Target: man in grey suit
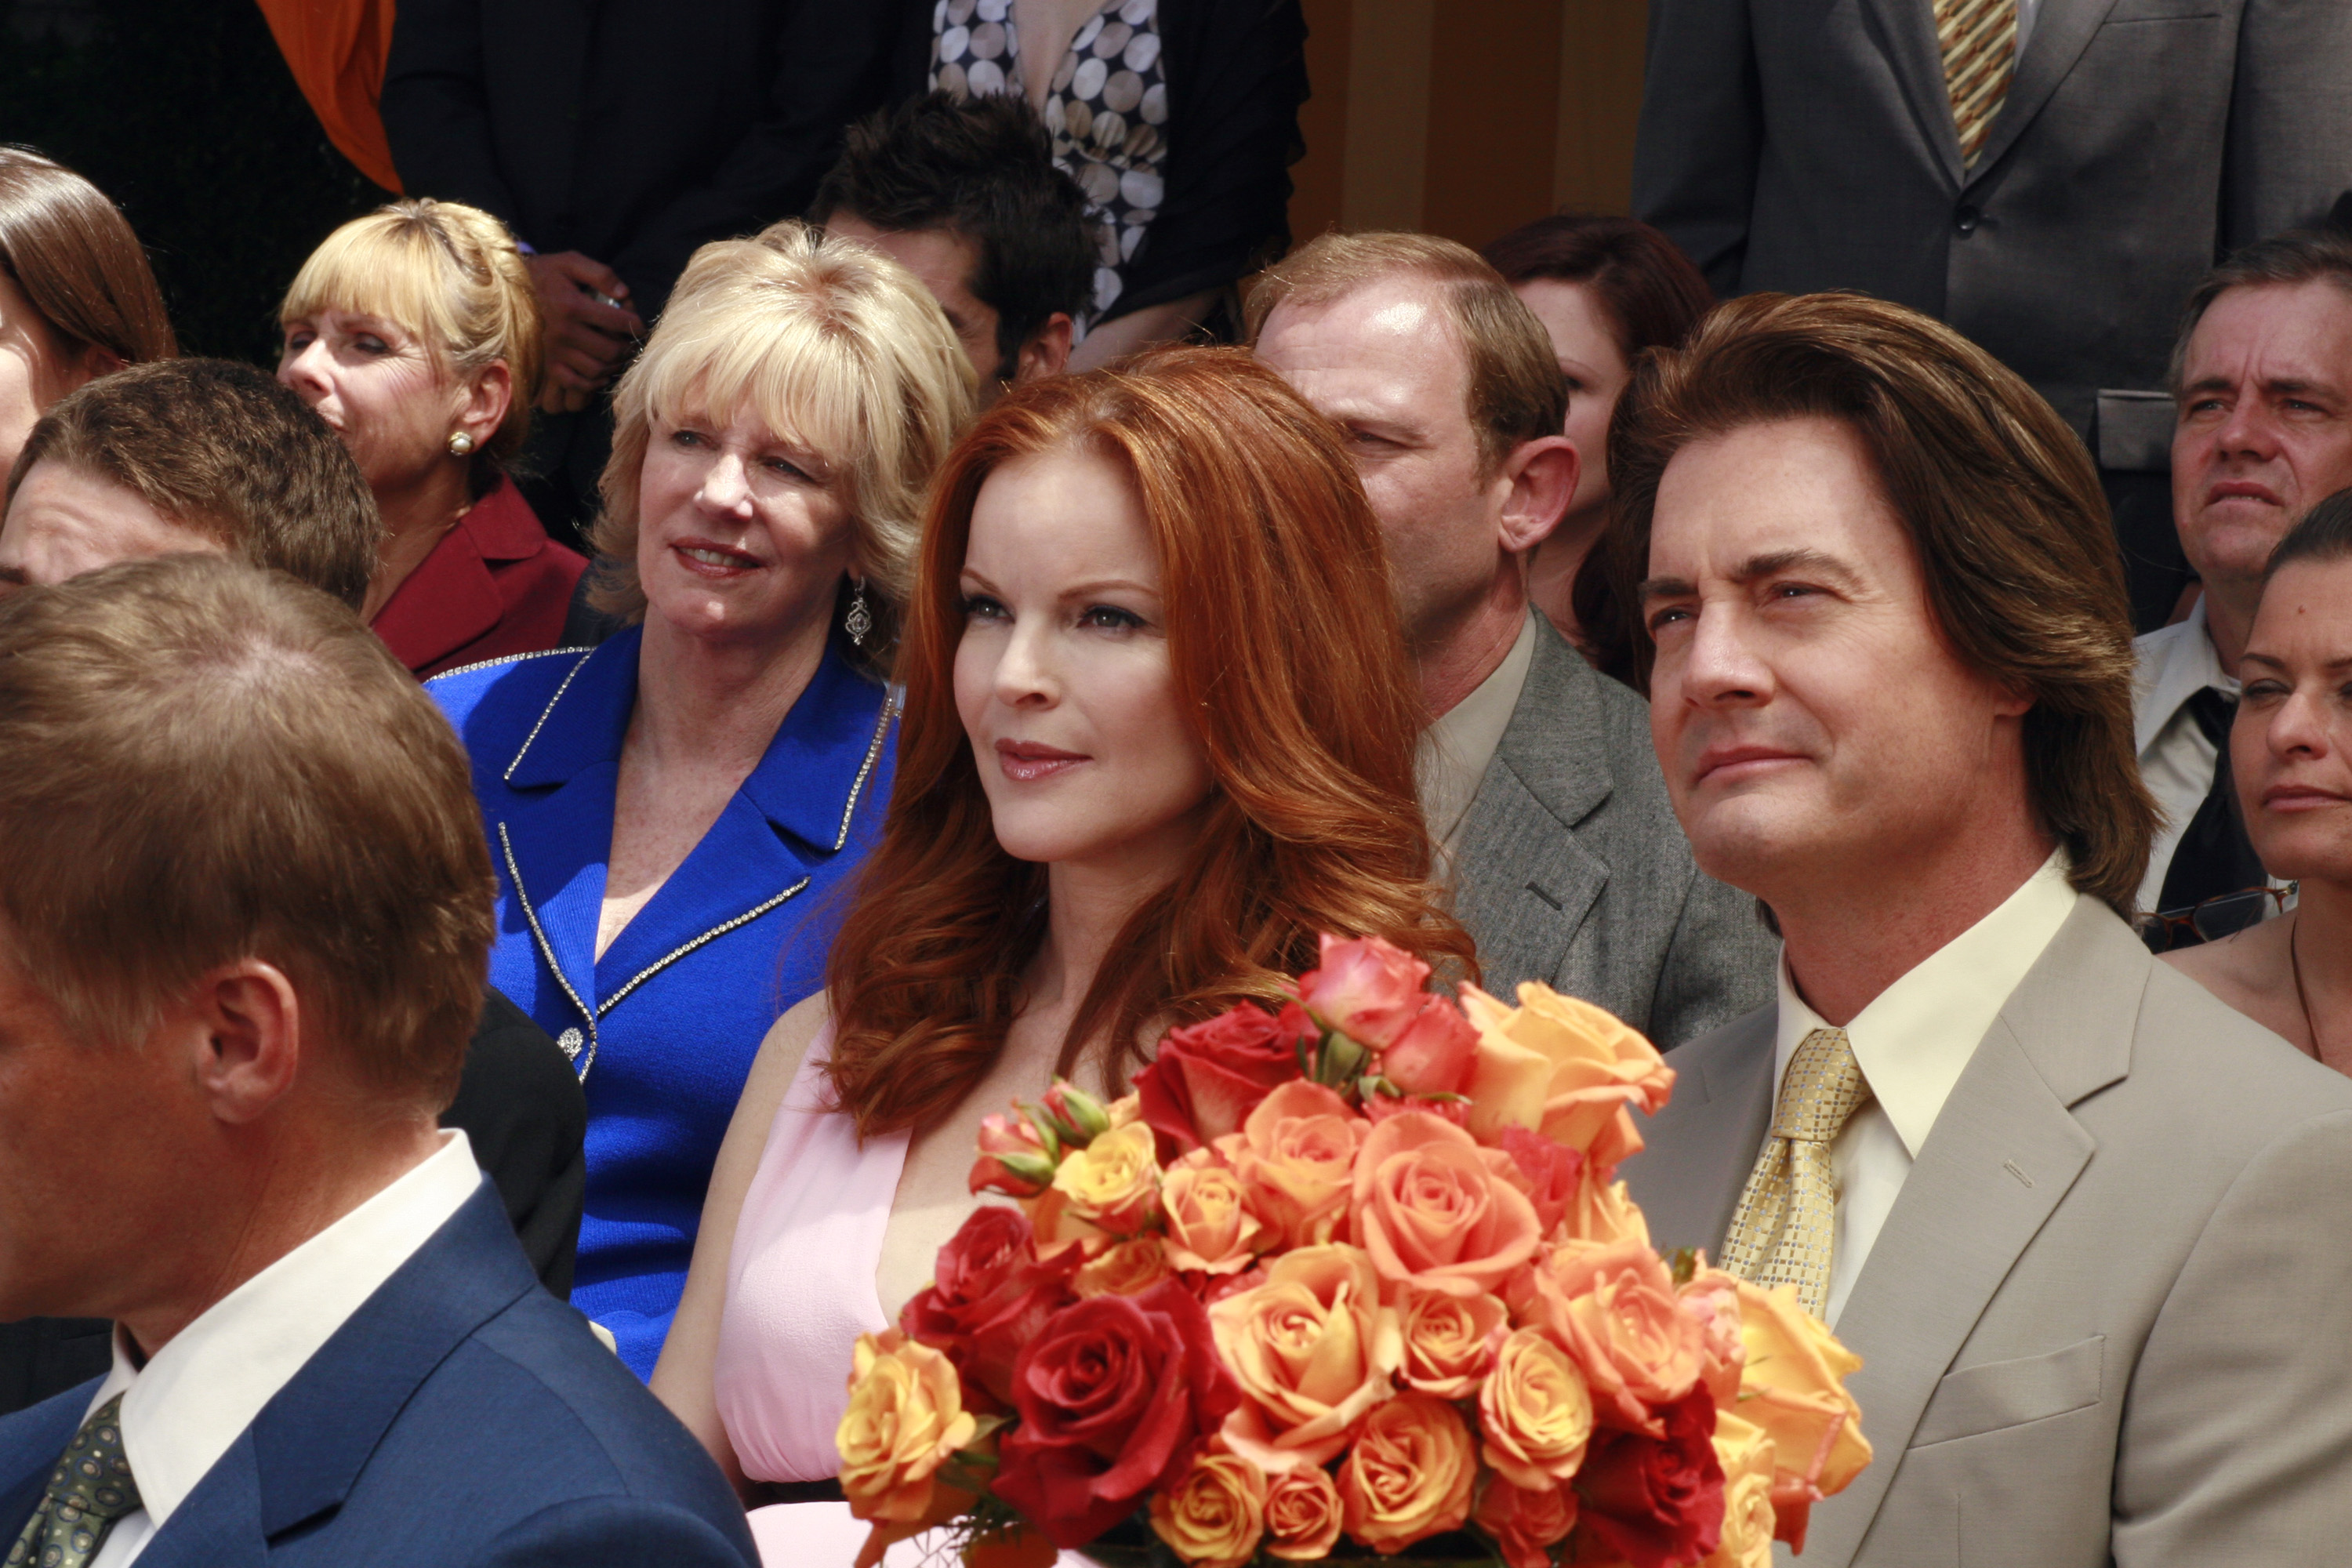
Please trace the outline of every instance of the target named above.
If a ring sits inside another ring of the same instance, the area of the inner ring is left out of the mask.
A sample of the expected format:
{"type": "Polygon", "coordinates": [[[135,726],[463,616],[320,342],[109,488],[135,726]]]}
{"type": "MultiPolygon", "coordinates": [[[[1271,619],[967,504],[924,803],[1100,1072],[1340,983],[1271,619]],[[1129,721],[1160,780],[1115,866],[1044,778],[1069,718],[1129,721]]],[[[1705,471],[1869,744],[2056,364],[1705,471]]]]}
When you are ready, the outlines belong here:
{"type": "Polygon", "coordinates": [[[2094,471],[2066,426],[2020,379],[1947,328],[1881,300],[1830,295],[1738,301],[1627,392],[1612,451],[1624,566],[1643,562],[1654,734],[1676,809],[1703,867],[1760,897],[1786,935],[1776,1004],[1674,1051],[1676,1089],[1624,1173],[1660,1247],[1701,1247],[1744,1278],[1794,1288],[1864,1362],[1851,1382],[1876,1460],[1849,1490],[1813,1508],[1806,1563],[1833,1568],[1993,1563],[2046,1568],[2342,1562],[2352,1525],[2352,1087],[2151,958],[2125,920],[2147,858],[2154,815],[2131,754],[2132,647],[2094,471]]]}
{"type": "Polygon", "coordinates": [[[1568,395],[1544,329],[1487,264],[1465,247],[1424,235],[1325,235],[1286,260],[1253,290],[1248,310],[1257,353],[1346,431],[1382,528],[1432,723],[1423,738],[1417,768],[1425,818],[1491,989],[1504,995],[1529,979],[1601,1005],[1667,1047],[1734,1017],[1769,997],[1773,946],[1751,900],[1699,872],[1671,813],[1637,695],[1597,675],[1528,601],[1528,558],[1563,515],[1576,485],[1580,455],[1561,433],[1568,395]]]}
{"type": "Polygon", "coordinates": [[[2179,304],[2222,254],[2283,229],[2318,221],[2352,182],[2352,6],[2336,0],[1850,0],[1843,5],[1759,0],[1651,0],[1647,78],[1635,156],[1633,209],[1681,244],[1720,293],[1854,288],[1944,319],[2024,376],[2088,440],[2110,476],[2142,626],[2160,624],[2185,579],[2163,481],[2173,413],[2164,377],[2179,304]]]}

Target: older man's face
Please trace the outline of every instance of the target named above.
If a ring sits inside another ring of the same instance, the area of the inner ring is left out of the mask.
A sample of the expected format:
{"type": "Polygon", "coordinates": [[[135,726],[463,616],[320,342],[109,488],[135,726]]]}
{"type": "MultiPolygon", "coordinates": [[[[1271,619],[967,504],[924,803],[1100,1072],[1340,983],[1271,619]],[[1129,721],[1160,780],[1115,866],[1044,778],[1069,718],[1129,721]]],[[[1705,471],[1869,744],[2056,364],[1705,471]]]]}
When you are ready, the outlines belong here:
{"type": "Polygon", "coordinates": [[[0,594],[26,585],[49,585],[119,562],[179,552],[220,552],[221,545],[207,535],[164,518],[140,495],[113,481],[45,458],[26,473],[0,523],[0,594]]]}
{"type": "Polygon", "coordinates": [[[2257,285],[2229,289],[2214,300],[2192,333],[2185,354],[2172,461],[2175,516],[2185,554],[2206,582],[2256,579],[2279,539],[2318,501],[2352,483],[2352,291],[2324,279],[2292,285],[2257,285]]]}
{"type": "Polygon", "coordinates": [[[1643,609],[1656,648],[1650,708],[1654,742],[1675,809],[1703,868],[1773,903],[1815,882],[1860,887],[1874,867],[1919,862],[1978,812],[1983,790],[2019,786],[1999,764],[2001,723],[2026,707],[1962,663],[1934,625],[1919,560],[1860,439],[1841,423],[1811,418],[1748,426],[1686,445],[1667,465],[1657,489],[1643,609]]]}

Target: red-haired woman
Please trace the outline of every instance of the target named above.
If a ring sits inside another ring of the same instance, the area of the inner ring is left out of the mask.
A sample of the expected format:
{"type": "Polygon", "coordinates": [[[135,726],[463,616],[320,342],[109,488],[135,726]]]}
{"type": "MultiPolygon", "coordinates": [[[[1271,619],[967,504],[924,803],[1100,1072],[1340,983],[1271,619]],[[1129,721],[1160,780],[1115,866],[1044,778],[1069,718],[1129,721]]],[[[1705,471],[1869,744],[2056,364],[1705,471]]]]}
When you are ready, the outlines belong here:
{"type": "MultiPolygon", "coordinates": [[[[934,1254],[975,1205],[966,1184],[981,1118],[1065,1075],[1097,1092],[1117,1093],[1164,1029],[1277,994],[1281,975],[1311,967],[1318,931],[1374,935],[1467,967],[1469,939],[1440,908],[1412,782],[1416,697],[1373,519],[1339,437],[1276,377],[1241,351],[1172,348],[1109,371],[1019,387],[970,431],[937,476],[898,668],[908,686],[895,788],[885,829],[832,952],[825,990],[784,1016],[765,1042],[719,1157],[683,1306],[652,1384],[754,1500],[831,1479],[854,1338],[885,1326],[931,1276],[934,1254]]],[[[761,1520],[805,1552],[815,1518],[761,1520]]]]}

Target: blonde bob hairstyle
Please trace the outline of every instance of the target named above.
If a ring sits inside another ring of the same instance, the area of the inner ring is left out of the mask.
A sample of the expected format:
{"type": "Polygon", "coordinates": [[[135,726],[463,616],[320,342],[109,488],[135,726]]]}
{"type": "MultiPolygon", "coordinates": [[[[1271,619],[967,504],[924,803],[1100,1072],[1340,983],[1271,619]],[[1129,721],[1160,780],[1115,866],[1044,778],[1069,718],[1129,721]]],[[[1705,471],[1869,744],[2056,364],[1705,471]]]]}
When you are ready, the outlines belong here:
{"type": "Polygon", "coordinates": [[[515,238],[499,219],[478,209],[453,202],[416,199],[392,203],[340,226],[306,259],[279,307],[280,324],[336,310],[375,316],[416,336],[444,372],[467,383],[501,360],[509,366],[513,389],[504,420],[473,458],[474,491],[485,494],[526,440],[542,367],[541,323],[534,287],[515,238]]]}
{"type": "Polygon", "coordinates": [[[599,558],[590,604],[635,624],[647,607],[636,567],[640,477],[655,426],[697,416],[724,419],[748,408],[774,433],[816,452],[851,519],[853,571],[870,585],[869,605],[877,633],[865,647],[885,668],[911,585],[925,487],[974,409],[976,375],[939,305],[912,274],[870,247],[789,219],[751,238],[707,243],[690,259],[649,340],[615,390],[614,447],[601,480],[603,510],[590,535],[599,558]]]}

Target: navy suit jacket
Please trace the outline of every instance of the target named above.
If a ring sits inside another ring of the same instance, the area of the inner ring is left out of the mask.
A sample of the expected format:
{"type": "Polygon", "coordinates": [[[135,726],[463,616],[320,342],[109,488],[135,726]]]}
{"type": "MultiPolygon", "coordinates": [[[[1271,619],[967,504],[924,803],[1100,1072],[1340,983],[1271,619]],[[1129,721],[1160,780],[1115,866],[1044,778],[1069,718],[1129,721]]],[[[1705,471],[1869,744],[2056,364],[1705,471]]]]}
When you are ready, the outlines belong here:
{"type": "MultiPolygon", "coordinates": [[[[590,1332],[579,1313],[541,1290],[509,1226],[495,1189],[486,1184],[321,1348],[271,1401],[156,1533],[140,1557],[142,1568],[238,1568],[248,1563],[342,1568],[646,1563],[690,1568],[745,1568],[759,1562],[738,1501],[702,1448],[590,1332]]],[[[14,1539],[37,1502],[43,1479],[82,1421],[95,1381],[0,1421],[0,1539],[14,1539]]]]}

